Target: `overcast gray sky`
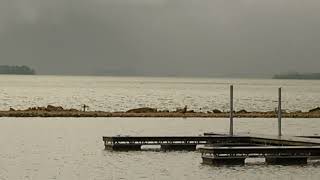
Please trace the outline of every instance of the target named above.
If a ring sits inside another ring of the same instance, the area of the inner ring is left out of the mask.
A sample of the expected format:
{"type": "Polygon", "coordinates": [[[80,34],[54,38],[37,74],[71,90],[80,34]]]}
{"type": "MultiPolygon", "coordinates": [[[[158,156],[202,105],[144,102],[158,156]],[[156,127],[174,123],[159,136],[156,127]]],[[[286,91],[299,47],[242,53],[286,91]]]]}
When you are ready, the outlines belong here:
{"type": "Polygon", "coordinates": [[[314,0],[0,0],[0,64],[19,65],[25,64],[34,67],[39,74],[107,74],[122,75],[189,76],[252,75],[263,76],[281,72],[295,71],[306,72],[319,72],[320,62],[320,0],[314,0]]]}

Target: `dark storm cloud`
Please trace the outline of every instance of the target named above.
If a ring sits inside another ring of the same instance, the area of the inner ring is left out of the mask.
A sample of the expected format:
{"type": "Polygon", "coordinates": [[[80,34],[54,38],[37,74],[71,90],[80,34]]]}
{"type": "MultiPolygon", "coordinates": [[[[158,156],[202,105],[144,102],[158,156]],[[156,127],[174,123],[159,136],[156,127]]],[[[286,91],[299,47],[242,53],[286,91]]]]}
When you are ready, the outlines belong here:
{"type": "Polygon", "coordinates": [[[127,75],[171,75],[194,76],[236,75],[270,75],[274,73],[290,71],[317,72],[320,64],[320,1],[306,0],[236,0],[113,0],[0,0],[0,64],[25,64],[35,67],[39,73],[48,74],[104,74],[127,75]]]}

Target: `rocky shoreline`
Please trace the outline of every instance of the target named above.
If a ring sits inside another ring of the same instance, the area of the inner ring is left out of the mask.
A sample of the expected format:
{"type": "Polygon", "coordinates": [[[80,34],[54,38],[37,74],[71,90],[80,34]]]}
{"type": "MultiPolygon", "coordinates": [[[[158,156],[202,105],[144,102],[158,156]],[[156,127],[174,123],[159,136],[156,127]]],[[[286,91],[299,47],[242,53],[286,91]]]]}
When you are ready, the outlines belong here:
{"type": "MultiPolygon", "coordinates": [[[[169,110],[160,111],[154,108],[147,107],[143,108],[132,109],[125,112],[116,112],[94,111],[82,111],[75,109],[65,109],[60,106],[53,106],[49,105],[46,107],[34,107],[23,110],[16,110],[12,108],[7,111],[0,111],[0,117],[166,117],[171,118],[188,117],[211,118],[225,118],[229,117],[229,112],[223,112],[217,109],[210,111],[206,112],[196,112],[193,110],[187,110],[187,108],[178,109],[175,111],[167,111],[169,110]]],[[[249,112],[245,110],[242,110],[234,112],[234,117],[241,118],[273,118],[277,117],[277,113],[275,111],[261,112],[249,112]]],[[[283,118],[320,118],[320,106],[307,112],[298,111],[294,112],[283,112],[283,118]]]]}

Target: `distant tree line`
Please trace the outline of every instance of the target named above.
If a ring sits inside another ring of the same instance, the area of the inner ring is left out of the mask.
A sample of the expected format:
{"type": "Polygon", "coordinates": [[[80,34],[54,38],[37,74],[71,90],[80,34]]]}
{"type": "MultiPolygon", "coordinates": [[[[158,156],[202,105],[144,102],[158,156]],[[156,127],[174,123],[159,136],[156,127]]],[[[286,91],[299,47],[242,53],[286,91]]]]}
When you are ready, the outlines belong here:
{"type": "Polygon", "coordinates": [[[33,75],[35,74],[35,70],[29,67],[24,65],[22,66],[12,66],[4,65],[0,65],[0,74],[9,74],[26,75],[33,75]]]}
{"type": "Polygon", "coordinates": [[[309,73],[305,74],[295,73],[288,73],[286,74],[282,74],[274,75],[273,79],[320,79],[320,73],[309,73]]]}

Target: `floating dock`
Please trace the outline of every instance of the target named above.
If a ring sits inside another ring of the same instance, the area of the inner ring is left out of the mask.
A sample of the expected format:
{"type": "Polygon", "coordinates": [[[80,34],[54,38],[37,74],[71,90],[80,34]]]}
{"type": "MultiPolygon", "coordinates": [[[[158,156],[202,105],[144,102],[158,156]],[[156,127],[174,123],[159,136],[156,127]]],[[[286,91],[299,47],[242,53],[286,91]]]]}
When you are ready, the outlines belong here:
{"type": "Polygon", "coordinates": [[[161,148],[161,150],[187,150],[192,151],[196,150],[197,145],[221,144],[225,145],[236,146],[236,145],[240,146],[251,145],[248,144],[250,137],[246,136],[237,136],[215,135],[210,136],[123,136],[103,137],[104,145],[106,150],[124,151],[137,150],[141,150],[141,146],[146,145],[159,145],[161,148]]]}
{"type": "Polygon", "coordinates": [[[243,165],[246,158],[265,158],[265,162],[268,164],[306,164],[309,159],[320,159],[320,139],[316,136],[302,136],[298,137],[292,136],[277,136],[255,135],[241,135],[233,136],[211,133],[205,133],[205,136],[119,136],[103,137],[104,145],[106,150],[119,151],[139,151],[143,145],[155,145],[160,146],[160,149],[166,151],[173,150],[196,151],[198,145],[204,145],[204,147],[200,147],[199,149],[202,154],[202,159],[204,164],[219,165],[243,165]]]}
{"type": "MultiPolygon", "coordinates": [[[[285,135],[279,136],[268,135],[258,134],[248,134],[240,133],[239,136],[246,137],[250,138],[249,139],[249,144],[254,144],[266,146],[315,146],[320,145],[320,136],[289,136],[285,135]]],[[[217,134],[215,133],[204,133],[204,136],[214,136],[217,134]]]]}
{"type": "Polygon", "coordinates": [[[281,136],[251,135],[244,135],[232,136],[219,134],[205,133],[205,136],[119,136],[103,137],[105,149],[109,150],[120,151],[141,150],[141,146],[148,145],[156,145],[160,146],[162,150],[187,150],[191,151],[196,150],[197,145],[216,146],[224,147],[255,146],[320,146],[320,139],[318,138],[303,137],[281,136]]]}
{"type": "Polygon", "coordinates": [[[258,146],[260,147],[207,147],[199,148],[202,154],[203,164],[220,165],[241,165],[245,164],[245,158],[265,158],[266,163],[271,164],[279,164],[283,165],[298,164],[306,164],[309,158],[320,158],[320,146],[270,146],[264,147],[258,146]]]}

